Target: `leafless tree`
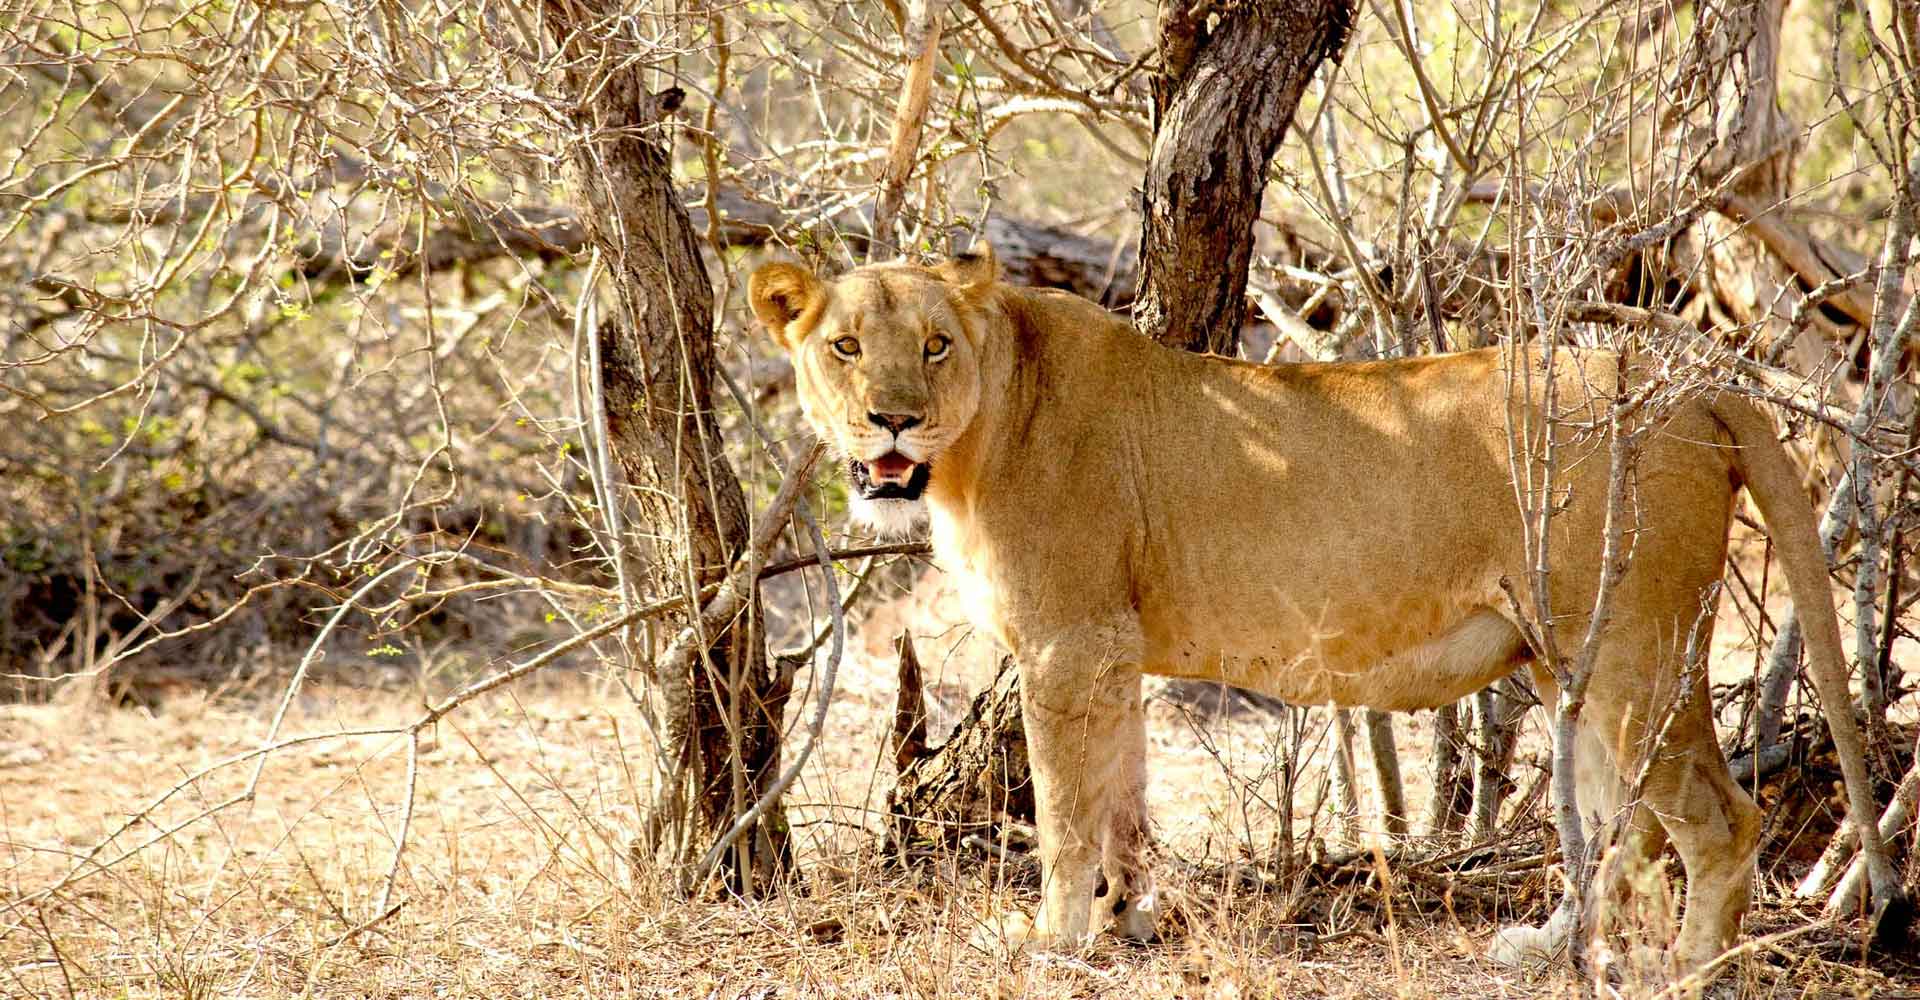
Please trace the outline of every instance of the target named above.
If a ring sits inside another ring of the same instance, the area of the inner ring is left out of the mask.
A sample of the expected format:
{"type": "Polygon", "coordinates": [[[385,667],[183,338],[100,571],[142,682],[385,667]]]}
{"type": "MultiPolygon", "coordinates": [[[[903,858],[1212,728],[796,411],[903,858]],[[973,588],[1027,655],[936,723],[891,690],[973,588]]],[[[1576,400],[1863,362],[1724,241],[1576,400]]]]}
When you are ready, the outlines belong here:
{"type": "MultiPolygon", "coordinates": [[[[282,701],[323,672],[420,684],[428,705],[408,741],[479,693],[553,665],[600,665],[628,686],[657,746],[650,834],[690,885],[719,869],[739,888],[762,887],[790,855],[776,801],[831,695],[832,652],[859,589],[829,568],[833,550],[899,554],[826,533],[838,486],[807,486],[785,374],[756,344],[736,300],[740,255],[769,248],[830,268],[992,239],[1013,280],[1068,288],[1133,313],[1142,333],[1174,346],[1277,361],[1346,360],[1490,344],[1618,347],[1669,366],[1661,392],[1735,392],[1776,403],[1826,505],[1823,535],[1852,608],[1858,696],[1895,794],[1881,828],[1911,826],[1913,770],[1886,710],[1910,695],[1892,652],[1915,622],[1915,264],[1919,30],[1911,4],[1721,0],[1691,7],[1369,3],[1165,5],[1157,21],[1130,5],[1028,0],[621,8],[591,0],[382,0],[286,5],[160,0],[104,8],[21,0],[0,13],[6,170],[0,178],[0,572],[0,651],[8,697],[161,698],[176,684],[274,683],[282,701]],[[759,586],[774,570],[798,597],[770,603],[759,586]]],[[[1742,781],[1786,764],[1800,657],[1764,571],[1728,582],[1726,602],[1775,653],[1721,704],[1737,717],[1742,781]]],[[[1475,707],[1472,832],[1494,836],[1518,697],[1475,707]]],[[[1887,882],[1842,833],[1802,888],[1842,906],[1887,882]]],[[[1607,401],[1623,485],[1660,395],[1607,401]]],[[[1536,539],[1550,536],[1552,461],[1533,454],[1536,539]]],[[[1592,639],[1547,629],[1572,693],[1592,639]]],[[[1596,834],[1562,814],[1571,858],[1596,834]]],[[[302,744],[276,729],[262,756],[302,744]]],[[[1393,734],[1370,719],[1376,761],[1393,734]]]]}

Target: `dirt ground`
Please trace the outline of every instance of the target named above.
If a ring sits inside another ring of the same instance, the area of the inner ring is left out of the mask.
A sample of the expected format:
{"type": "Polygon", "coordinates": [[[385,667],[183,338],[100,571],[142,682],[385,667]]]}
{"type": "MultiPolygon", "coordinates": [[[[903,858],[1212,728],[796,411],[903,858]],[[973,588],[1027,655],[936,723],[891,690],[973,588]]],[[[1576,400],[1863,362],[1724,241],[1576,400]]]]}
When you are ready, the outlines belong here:
{"type": "MultiPolygon", "coordinates": [[[[1324,862],[1317,870],[1274,872],[1277,723],[1260,712],[1207,721],[1159,699],[1149,713],[1159,873],[1172,902],[1162,945],[1101,942],[1082,956],[1003,957],[971,948],[968,937],[990,914],[1033,905],[1031,871],[962,852],[904,872],[877,854],[878,809],[893,775],[884,747],[895,691],[886,642],[901,623],[921,631],[936,729],[953,718],[993,652],[939,615],[939,594],[926,591],[869,619],[844,667],[822,747],[787,798],[803,871],[793,890],[765,900],[687,902],[662,889],[660,873],[626,863],[643,771],[635,714],[618,686],[577,675],[541,677],[474,702],[434,727],[419,759],[410,840],[396,867],[394,842],[407,786],[405,742],[390,734],[349,735],[402,726],[420,714],[421,692],[311,686],[293,701],[280,734],[316,737],[270,755],[246,798],[278,697],[182,694],[145,709],[75,703],[0,708],[0,996],[41,997],[952,997],[1529,997],[1570,992],[1565,972],[1502,969],[1480,957],[1499,922],[1540,917],[1552,876],[1537,860],[1543,800],[1524,795],[1542,772],[1537,731],[1523,744],[1505,842],[1485,850],[1519,859],[1506,873],[1411,866],[1364,857],[1342,863],[1326,793],[1324,748],[1305,760],[1295,783],[1296,841],[1324,862]]],[[[1764,870],[1750,926],[1752,945],[1715,989],[1730,997],[1920,997],[1914,966],[1876,957],[1863,962],[1841,928],[1811,925],[1813,911],[1788,900],[1794,870],[1764,870]]],[[[1395,720],[1416,818],[1426,797],[1430,712],[1395,720]]],[[[1750,672],[1753,655],[1724,624],[1716,674],[1750,672]]],[[[1656,996],[1660,981],[1615,963],[1614,995],[1656,996]]],[[[1646,921],[1650,936],[1670,933],[1670,912],[1646,921]]],[[[1378,825],[1371,799],[1361,825],[1378,825]]]]}

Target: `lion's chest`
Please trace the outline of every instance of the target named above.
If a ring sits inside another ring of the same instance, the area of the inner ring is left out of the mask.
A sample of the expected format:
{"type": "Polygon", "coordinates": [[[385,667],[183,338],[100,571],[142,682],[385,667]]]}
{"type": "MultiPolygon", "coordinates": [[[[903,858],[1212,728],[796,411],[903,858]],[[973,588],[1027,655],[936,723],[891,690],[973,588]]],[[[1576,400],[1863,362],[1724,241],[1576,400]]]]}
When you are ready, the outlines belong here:
{"type": "Polygon", "coordinates": [[[955,585],[965,614],[976,627],[989,632],[1005,647],[1017,653],[1019,646],[1014,627],[1015,607],[1001,596],[1008,566],[978,534],[936,506],[931,510],[930,527],[936,559],[955,585]]]}

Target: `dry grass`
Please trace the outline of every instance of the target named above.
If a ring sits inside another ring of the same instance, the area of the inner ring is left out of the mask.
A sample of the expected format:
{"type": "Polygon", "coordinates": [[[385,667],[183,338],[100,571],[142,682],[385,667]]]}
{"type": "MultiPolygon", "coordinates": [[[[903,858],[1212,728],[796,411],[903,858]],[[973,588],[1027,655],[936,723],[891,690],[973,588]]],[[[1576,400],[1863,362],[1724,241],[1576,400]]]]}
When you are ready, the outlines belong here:
{"type": "MultiPolygon", "coordinates": [[[[1206,720],[1156,698],[1149,713],[1159,876],[1172,901],[1163,944],[1146,947],[1105,940],[1080,957],[1007,958],[974,950],[968,938],[989,914],[1034,905],[1033,871],[964,853],[905,871],[877,854],[878,815],[893,774],[885,748],[895,691],[886,638],[909,625],[920,639],[936,735],[991,672],[994,650],[951,617],[955,605],[934,574],[868,615],[845,665],[823,745],[787,801],[803,866],[793,889],[772,899],[691,901],[673,897],[659,871],[631,868],[625,857],[646,770],[635,716],[616,685],[574,674],[543,675],[470,704],[439,725],[421,758],[416,812],[391,911],[378,912],[405,789],[405,745],[394,736],[326,738],[277,753],[265,769],[256,799],[180,825],[245,788],[251,765],[224,768],[183,786],[186,776],[261,745],[278,698],[177,694],[152,707],[109,708],[83,700],[0,707],[0,995],[30,997],[461,997],[1128,996],[1527,997],[1571,992],[1564,971],[1515,972],[1480,957],[1498,923],[1541,919],[1553,893],[1552,871],[1524,859],[1505,873],[1396,860],[1384,894],[1376,867],[1332,837],[1322,718],[1309,723],[1294,793],[1296,847],[1320,864],[1277,873],[1280,725],[1259,712],[1206,720]],[[164,790],[182,792],[111,842],[85,867],[79,862],[164,790]]],[[[1894,996],[1920,989],[1914,969],[1877,957],[1864,968],[1837,930],[1822,930],[1741,956],[1718,990],[1735,997],[1894,996]]],[[[313,685],[295,701],[282,736],[401,726],[418,716],[421,692],[313,685]]],[[[1750,925],[1755,934],[1799,933],[1812,915],[1784,903],[1786,870],[1768,871],[1750,925]]],[[[1396,718],[1411,804],[1426,802],[1430,715],[1396,718]]],[[[1537,853],[1545,840],[1524,794],[1510,801],[1506,857],[1537,853]]],[[[1735,680],[1751,661],[1737,628],[1722,628],[1715,679],[1735,680]]],[[[1523,790],[1541,773],[1541,735],[1530,725],[1514,772],[1523,790]]],[[[1671,912],[1646,914],[1643,934],[1670,933],[1671,912]]],[[[1659,984],[1626,976],[1622,995],[1654,995],[1659,984]]],[[[1434,856],[1434,845],[1414,842],[1401,857],[1434,856]]]]}
{"type": "MultiPolygon", "coordinates": [[[[48,901],[18,905],[68,872],[81,855],[154,797],[200,767],[259,745],[272,707],[250,699],[175,698],[150,711],[75,704],[0,708],[0,864],[9,901],[0,948],[0,993],[52,997],[378,997],[1165,996],[1536,996],[1569,990],[1561,972],[1529,975],[1489,965],[1478,956],[1502,911],[1535,911],[1547,892],[1544,871],[1462,885],[1449,900],[1444,879],[1409,870],[1385,899],[1368,865],[1274,882],[1263,892],[1236,883],[1237,862],[1269,860],[1274,814],[1259,802],[1275,745],[1271,721],[1255,717],[1196,724],[1162,703],[1152,717],[1161,876],[1176,899],[1167,943],[1149,948],[1104,941],[1084,956],[1007,959],[972,950],[967,938],[984,914],[1033,904],[1030,873],[961,856],[905,872],[874,854],[872,809],[892,776],[878,762],[893,687],[882,662],[858,655],[849,663],[825,750],[791,798],[804,872],[794,890],[765,901],[686,902],[662,892],[656,872],[627,868],[622,850],[636,815],[637,742],[621,695],[579,677],[553,678],[477,702],[442,725],[422,761],[415,824],[391,913],[375,914],[404,786],[404,753],[392,740],[351,738],[307,744],[273,758],[254,802],[210,816],[104,870],[91,869],[48,901]]],[[[1799,940],[1737,960],[1728,986],[1739,996],[1888,996],[1913,988],[1799,940]]],[[[304,694],[288,721],[289,732],[325,732],[410,719],[418,696],[332,687],[304,694]]],[[[188,817],[245,786],[245,768],[216,772],[155,815],[162,826],[188,817]]],[[[1327,818],[1312,811],[1322,776],[1318,757],[1307,765],[1296,792],[1302,832],[1327,818]]],[[[1417,803],[1423,725],[1401,726],[1417,803]]],[[[1802,922],[1773,900],[1755,914],[1758,928],[1776,931],[1802,922]]],[[[129,829],[104,857],[153,836],[155,825],[129,829]]],[[[967,657],[947,658],[947,686],[964,684],[967,657]]]]}

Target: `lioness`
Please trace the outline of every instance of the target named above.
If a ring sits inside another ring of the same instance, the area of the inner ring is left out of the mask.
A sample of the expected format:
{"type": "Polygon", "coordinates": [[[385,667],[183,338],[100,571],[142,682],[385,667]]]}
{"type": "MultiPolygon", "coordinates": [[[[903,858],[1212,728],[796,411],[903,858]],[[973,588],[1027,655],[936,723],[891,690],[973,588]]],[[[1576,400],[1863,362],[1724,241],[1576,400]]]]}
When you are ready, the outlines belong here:
{"type": "MultiPolygon", "coordinates": [[[[1554,677],[1533,658],[1522,622],[1534,620],[1509,428],[1538,423],[1544,379],[1537,354],[1510,369],[1500,350],[1368,363],[1265,366],[1165,349],[1096,305],[1066,293],[1005,286],[989,249],[935,266],[872,264],[828,282],[791,263],[766,264],[751,277],[751,307],[792,360],[807,421],[845,459],[862,494],[887,502],[925,498],[937,560],[962,581],[971,616],[1017,656],[1036,792],[1044,883],[1040,919],[1012,934],[1015,944],[1072,945],[1100,926],[1151,936],[1156,899],[1142,853],[1147,837],[1141,674],[1220,680],[1299,703],[1409,710],[1447,705],[1524,665],[1553,706],[1554,677]]],[[[1628,505],[1633,559],[1618,587],[1576,740],[1581,811],[1607,818],[1626,806],[1639,850],[1672,838],[1687,871],[1686,907],[1674,958],[1695,967],[1731,944],[1749,900],[1761,813],[1727,772],[1700,670],[1682,671],[1687,649],[1705,650],[1736,492],[1744,483],[1770,526],[1812,653],[1813,674],[1844,762],[1855,822],[1871,815],[1825,566],[1806,497],[1767,417],[1732,395],[1709,395],[1675,404],[1645,442],[1628,505]],[[1645,767],[1640,799],[1625,800],[1645,767]]],[[[1565,351],[1555,366],[1560,406],[1583,400],[1600,430],[1556,423],[1564,510],[1551,520],[1551,601],[1558,635],[1579,639],[1598,584],[1609,461],[1603,415],[1619,380],[1616,357],[1565,351]]]]}

